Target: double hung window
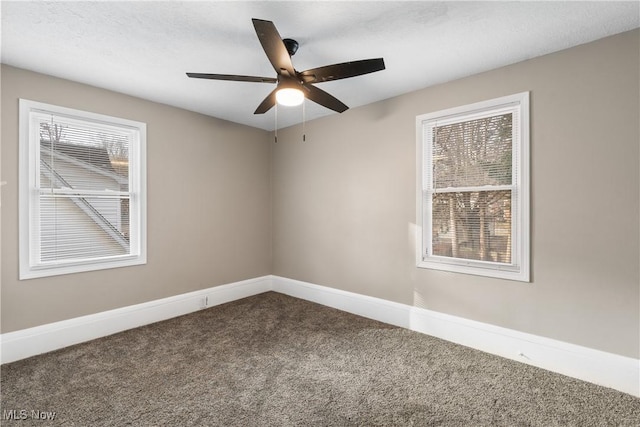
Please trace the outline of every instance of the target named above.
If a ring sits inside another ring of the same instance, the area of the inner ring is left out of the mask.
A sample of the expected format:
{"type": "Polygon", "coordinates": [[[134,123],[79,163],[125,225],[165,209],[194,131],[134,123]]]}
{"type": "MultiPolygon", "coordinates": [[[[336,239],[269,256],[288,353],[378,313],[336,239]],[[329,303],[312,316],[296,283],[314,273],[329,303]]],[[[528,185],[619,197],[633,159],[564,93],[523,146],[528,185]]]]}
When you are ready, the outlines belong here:
{"type": "Polygon", "coordinates": [[[20,275],[22,279],[141,264],[146,263],[145,224],[145,167],[146,127],[143,123],[20,99],[20,275]]]}
{"type": "Polygon", "coordinates": [[[418,180],[418,223],[422,232],[419,241],[419,267],[481,275],[525,281],[529,281],[529,142],[528,92],[475,104],[417,116],[418,180]]]}

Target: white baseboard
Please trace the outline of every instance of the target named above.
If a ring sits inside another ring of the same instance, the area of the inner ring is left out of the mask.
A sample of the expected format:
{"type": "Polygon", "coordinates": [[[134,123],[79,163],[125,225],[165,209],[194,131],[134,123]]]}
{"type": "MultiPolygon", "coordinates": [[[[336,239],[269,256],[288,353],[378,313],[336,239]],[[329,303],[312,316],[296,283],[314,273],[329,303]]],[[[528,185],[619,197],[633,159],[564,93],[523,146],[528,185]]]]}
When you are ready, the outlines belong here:
{"type": "Polygon", "coordinates": [[[407,305],[317,285],[274,276],[272,290],[328,306],[365,317],[406,328],[493,354],[539,367],[554,372],[615,389],[635,396],[640,397],[640,360],[509,329],[407,305]]]}
{"type": "Polygon", "coordinates": [[[542,368],[547,370],[618,390],[635,396],[640,397],[640,360],[573,344],[513,330],[420,308],[411,307],[411,325],[410,329],[486,352],[542,368]]]}
{"type": "Polygon", "coordinates": [[[365,317],[404,328],[409,328],[410,314],[409,306],[381,299],[322,286],[277,276],[273,276],[273,291],[320,304],[365,317]]]}
{"type": "Polygon", "coordinates": [[[237,282],[167,298],[18,331],[2,334],[0,338],[0,363],[7,363],[148,324],[190,313],[205,308],[269,291],[274,291],[386,323],[402,327],[569,376],[615,389],[640,397],[640,360],[521,332],[407,305],[309,283],[276,276],[265,276],[258,278],[237,282]]]}
{"type": "Polygon", "coordinates": [[[179,295],[71,319],[8,333],[1,334],[0,359],[1,363],[7,363],[44,353],[130,329],[190,313],[205,308],[265,292],[271,290],[272,283],[271,276],[257,278],[223,285],[179,295]]]}

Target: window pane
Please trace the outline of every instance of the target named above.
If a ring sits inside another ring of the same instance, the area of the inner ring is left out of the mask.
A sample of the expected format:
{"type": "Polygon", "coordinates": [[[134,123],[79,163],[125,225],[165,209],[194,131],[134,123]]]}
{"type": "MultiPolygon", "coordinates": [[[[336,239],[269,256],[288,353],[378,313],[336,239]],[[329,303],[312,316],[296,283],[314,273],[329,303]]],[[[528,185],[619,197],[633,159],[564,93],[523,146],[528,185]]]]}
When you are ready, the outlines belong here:
{"type": "Polygon", "coordinates": [[[41,196],[40,201],[40,246],[42,262],[98,258],[111,256],[126,255],[130,253],[129,234],[129,198],[117,197],[75,197],[41,196]]]}
{"type": "Polygon", "coordinates": [[[508,113],[479,119],[460,122],[442,126],[435,126],[433,130],[433,188],[465,187],[491,185],[510,185],[512,181],[512,114],[508,113]]]}
{"type": "Polygon", "coordinates": [[[120,130],[79,124],[62,118],[55,117],[49,120],[40,122],[40,174],[46,178],[46,185],[41,179],[41,187],[58,189],[63,188],[90,190],[128,191],[129,159],[129,136],[120,130]]]}
{"type": "Polygon", "coordinates": [[[465,192],[432,194],[432,247],[433,255],[440,256],[511,264],[511,191],[483,191],[479,192],[465,192]]]}
{"type": "Polygon", "coordinates": [[[129,135],[121,129],[52,115],[46,119],[41,119],[39,123],[40,163],[40,261],[44,262],[100,258],[130,254],[129,229],[129,197],[110,196],[108,192],[127,192],[129,168],[129,135]],[[58,189],[77,190],[78,196],[50,194],[46,189],[58,189]],[[103,197],[83,196],[83,191],[107,191],[103,197]]]}

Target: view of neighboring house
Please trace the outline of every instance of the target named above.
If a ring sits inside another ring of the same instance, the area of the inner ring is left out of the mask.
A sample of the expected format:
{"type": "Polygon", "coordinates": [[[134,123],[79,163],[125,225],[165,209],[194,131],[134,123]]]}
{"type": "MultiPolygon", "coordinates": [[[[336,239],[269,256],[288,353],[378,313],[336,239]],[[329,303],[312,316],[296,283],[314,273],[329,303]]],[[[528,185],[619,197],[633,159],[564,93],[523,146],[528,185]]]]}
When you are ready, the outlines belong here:
{"type": "Polygon", "coordinates": [[[128,231],[129,207],[128,198],[119,196],[119,192],[128,190],[127,168],[114,168],[106,148],[67,142],[51,142],[43,137],[40,144],[40,183],[41,195],[40,200],[42,211],[40,222],[41,258],[43,262],[74,258],[92,258],[113,255],[124,255],[129,253],[129,240],[128,231]],[[77,234],[77,224],[82,224],[82,235],[77,234]]]}

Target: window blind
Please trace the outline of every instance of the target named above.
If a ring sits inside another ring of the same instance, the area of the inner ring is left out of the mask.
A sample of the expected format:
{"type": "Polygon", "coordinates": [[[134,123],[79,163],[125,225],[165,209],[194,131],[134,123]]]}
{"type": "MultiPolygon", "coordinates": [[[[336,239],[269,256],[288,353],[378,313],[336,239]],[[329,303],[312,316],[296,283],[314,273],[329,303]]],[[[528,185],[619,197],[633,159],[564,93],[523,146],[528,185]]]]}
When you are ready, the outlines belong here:
{"type": "Polygon", "coordinates": [[[424,127],[424,139],[429,142],[425,160],[431,165],[427,170],[425,190],[431,209],[429,242],[426,246],[427,255],[449,258],[474,260],[509,265],[513,264],[513,253],[516,246],[514,231],[513,210],[518,204],[512,202],[517,195],[517,158],[514,154],[514,142],[517,143],[519,118],[516,108],[504,107],[487,113],[483,112],[428,121],[424,127]]]}
{"type": "Polygon", "coordinates": [[[41,264],[91,260],[125,256],[131,254],[130,224],[130,209],[131,205],[129,155],[131,144],[136,134],[132,129],[47,113],[32,113],[32,137],[39,147],[37,160],[38,170],[35,187],[31,237],[37,241],[32,242],[32,264],[41,264]]]}

